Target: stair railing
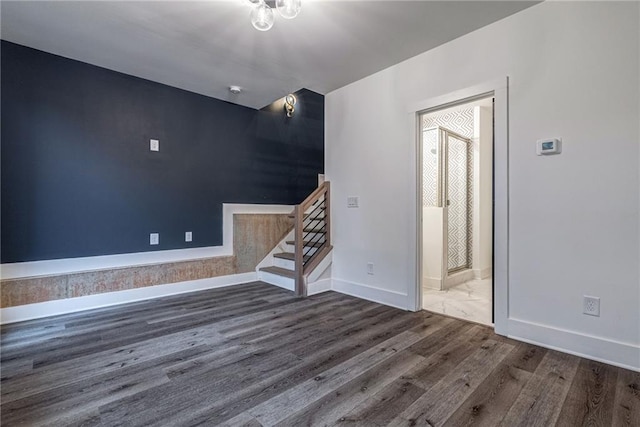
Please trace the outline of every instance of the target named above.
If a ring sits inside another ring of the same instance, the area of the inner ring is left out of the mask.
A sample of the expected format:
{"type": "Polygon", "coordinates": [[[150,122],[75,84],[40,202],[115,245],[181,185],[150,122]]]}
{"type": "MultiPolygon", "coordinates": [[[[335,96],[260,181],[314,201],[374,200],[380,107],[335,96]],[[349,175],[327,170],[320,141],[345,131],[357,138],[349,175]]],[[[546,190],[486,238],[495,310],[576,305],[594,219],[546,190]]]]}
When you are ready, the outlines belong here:
{"type": "Polygon", "coordinates": [[[330,216],[330,182],[325,182],[300,204],[295,206],[294,213],[294,238],[295,248],[294,252],[295,276],[295,293],[303,297],[307,295],[306,275],[315,268],[331,249],[330,216]]]}

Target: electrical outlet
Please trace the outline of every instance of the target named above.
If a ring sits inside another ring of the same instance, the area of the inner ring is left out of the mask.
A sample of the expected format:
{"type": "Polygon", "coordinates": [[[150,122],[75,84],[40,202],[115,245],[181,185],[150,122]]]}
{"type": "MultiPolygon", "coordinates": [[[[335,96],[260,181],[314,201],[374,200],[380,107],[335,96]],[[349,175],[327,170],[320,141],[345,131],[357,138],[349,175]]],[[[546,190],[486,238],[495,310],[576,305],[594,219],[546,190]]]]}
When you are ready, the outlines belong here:
{"type": "Polygon", "coordinates": [[[187,231],[186,233],[185,231],[185,242],[191,242],[192,240],[192,233],[191,231],[187,231]]]}
{"type": "Polygon", "coordinates": [[[154,151],[157,152],[159,151],[159,140],[155,139],[150,139],[150,151],[154,151]]]}
{"type": "Polygon", "coordinates": [[[357,196],[351,196],[347,197],[347,207],[350,208],[358,208],[359,206],[359,201],[357,196]]]}
{"type": "Polygon", "coordinates": [[[374,264],[372,262],[368,262],[367,265],[367,274],[372,275],[374,274],[374,264]]]}
{"type": "Polygon", "coordinates": [[[586,296],[586,294],[583,298],[583,313],[588,315],[595,316],[600,316],[600,297],[586,296]]]}
{"type": "Polygon", "coordinates": [[[159,233],[150,233],[150,245],[158,245],[159,243],[159,233]]]}

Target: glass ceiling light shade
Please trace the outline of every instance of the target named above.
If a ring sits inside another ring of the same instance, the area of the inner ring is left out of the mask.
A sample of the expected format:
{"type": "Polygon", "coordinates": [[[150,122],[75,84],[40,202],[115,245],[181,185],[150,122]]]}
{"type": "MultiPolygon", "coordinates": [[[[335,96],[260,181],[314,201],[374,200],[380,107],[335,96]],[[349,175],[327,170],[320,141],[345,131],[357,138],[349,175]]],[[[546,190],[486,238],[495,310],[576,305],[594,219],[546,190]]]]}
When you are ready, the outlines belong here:
{"type": "Polygon", "coordinates": [[[260,31],[267,31],[273,26],[274,22],[274,14],[272,8],[267,5],[263,0],[256,6],[252,9],[250,16],[251,22],[254,27],[255,28],[260,31]]]}
{"type": "Polygon", "coordinates": [[[292,117],[295,110],[294,106],[297,102],[297,101],[296,97],[292,94],[288,94],[284,99],[284,105],[287,117],[292,117]]]}
{"type": "Polygon", "coordinates": [[[296,17],[299,13],[301,9],[301,0],[276,0],[276,7],[281,16],[286,19],[292,19],[296,17]]]}

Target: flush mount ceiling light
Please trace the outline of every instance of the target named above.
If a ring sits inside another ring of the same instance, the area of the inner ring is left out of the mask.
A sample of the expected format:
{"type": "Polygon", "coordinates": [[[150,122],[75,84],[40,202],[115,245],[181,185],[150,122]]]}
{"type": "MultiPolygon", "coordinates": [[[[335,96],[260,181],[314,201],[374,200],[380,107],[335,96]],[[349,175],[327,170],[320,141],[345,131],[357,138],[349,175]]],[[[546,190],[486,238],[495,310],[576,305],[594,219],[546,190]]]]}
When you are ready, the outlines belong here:
{"type": "Polygon", "coordinates": [[[274,2],[276,8],[281,16],[286,19],[293,19],[298,15],[301,9],[301,0],[272,0],[246,0],[252,5],[252,10],[250,14],[250,19],[253,26],[260,31],[267,31],[274,25],[274,14],[273,10],[274,2]]]}

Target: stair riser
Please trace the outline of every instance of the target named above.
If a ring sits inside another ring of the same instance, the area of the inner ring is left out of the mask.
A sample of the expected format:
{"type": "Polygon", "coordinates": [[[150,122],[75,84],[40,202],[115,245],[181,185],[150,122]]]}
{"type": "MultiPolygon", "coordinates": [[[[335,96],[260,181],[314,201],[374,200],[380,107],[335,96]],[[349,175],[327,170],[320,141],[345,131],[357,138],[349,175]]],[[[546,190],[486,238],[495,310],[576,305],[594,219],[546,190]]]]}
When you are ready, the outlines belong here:
{"type": "Polygon", "coordinates": [[[273,258],[274,262],[273,265],[279,267],[284,268],[289,270],[293,270],[295,269],[295,265],[294,261],[286,259],[275,257],[273,258]]]}
{"type": "MultiPolygon", "coordinates": [[[[310,256],[312,256],[317,250],[317,248],[313,247],[309,248],[305,248],[305,255],[310,256]],[[307,249],[309,249],[308,252],[307,251],[306,253],[307,249]]],[[[285,247],[287,252],[295,253],[295,246],[293,245],[286,245],[285,247]]]]}
{"type": "Polygon", "coordinates": [[[303,233],[304,237],[304,241],[311,242],[323,242],[325,241],[325,237],[323,233],[309,232],[305,232],[303,233]]]}
{"type": "Polygon", "coordinates": [[[264,271],[260,271],[258,275],[258,279],[265,282],[291,291],[295,291],[295,281],[294,279],[281,276],[264,271]]]}

